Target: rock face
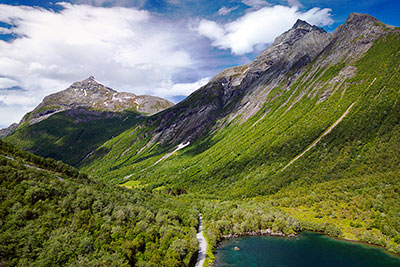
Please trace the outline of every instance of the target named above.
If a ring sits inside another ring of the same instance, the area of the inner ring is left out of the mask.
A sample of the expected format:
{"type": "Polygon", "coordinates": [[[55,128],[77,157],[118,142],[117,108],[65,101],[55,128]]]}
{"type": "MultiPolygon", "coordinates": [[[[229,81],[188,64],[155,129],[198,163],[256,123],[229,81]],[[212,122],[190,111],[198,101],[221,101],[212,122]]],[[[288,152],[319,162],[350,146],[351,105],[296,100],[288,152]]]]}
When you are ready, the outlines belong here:
{"type": "Polygon", "coordinates": [[[21,124],[27,121],[32,124],[42,121],[50,116],[59,112],[71,109],[82,108],[82,107],[101,111],[107,111],[120,112],[127,109],[136,110],[136,111],[145,115],[152,115],[174,105],[173,103],[167,100],[157,97],[145,95],[138,96],[132,93],[118,92],[99,83],[92,76],[87,79],[73,84],[65,90],[45,97],[43,101],[31,112],[24,117],[20,124],[21,124]]]}
{"type": "Polygon", "coordinates": [[[276,38],[273,44],[263,52],[251,63],[241,66],[229,68],[217,75],[207,84],[192,94],[179,104],[153,118],[153,124],[157,125],[158,142],[172,144],[187,142],[197,138],[211,129],[216,121],[227,116],[229,122],[239,115],[245,120],[256,113],[265,101],[265,96],[280,83],[284,76],[291,71],[294,75],[299,72],[327,47],[333,36],[318,26],[313,26],[299,19],[292,28],[276,38]]]}
{"type": "Polygon", "coordinates": [[[0,139],[5,137],[11,134],[18,126],[18,124],[16,123],[12,123],[14,124],[11,124],[8,128],[0,129],[0,139]]]}
{"type": "MultiPolygon", "coordinates": [[[[307,70],[311,63],[314,65],[306,78],[310,78],[318,71],[333,65],[343,63],[350,64],[360,59],[371,46],[375,40],[394,27],[383,24],[376,19],[368,15],[352,13],[345,23],[337,28],[332,35],[321,28],[313,26],[302,20],[298,20],[291,29],[278,36],[271,45],[252,62],[245,65],[229,68],[217,75],[206,85],[199,89],[177,105],[160,114],[151,120],[151,124],[156,127],[157,141],[166,144],[176,144],[191,141],[202,135],[211,129],[216,129],[238,118],[243,122],[260,111],[271,91],[280,86],[284,92],[288,90],[307,70]]],[[[314,84],[312,88],[307,88],[296,97],[295,103],[303,97],[314,97],[318,94],[322,102],[332,94],[332,88],[343,80],[353,76],[357,71],[353,66],[347,66],[333,79],[332,86],[321,91],[321,84],[314,84]]]]}

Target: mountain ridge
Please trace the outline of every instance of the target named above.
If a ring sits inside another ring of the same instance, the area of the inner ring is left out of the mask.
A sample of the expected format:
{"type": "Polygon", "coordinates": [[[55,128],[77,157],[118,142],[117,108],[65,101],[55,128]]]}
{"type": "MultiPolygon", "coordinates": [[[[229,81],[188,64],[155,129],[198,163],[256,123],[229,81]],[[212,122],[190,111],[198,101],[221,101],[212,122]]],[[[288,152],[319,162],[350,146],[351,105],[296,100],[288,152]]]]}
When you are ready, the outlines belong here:
{"type": "MultiPolygon", "coordinates": [[[[227,145],[225,133],[235,132],[234,128],[243,128],[243,136],[248,135],[246,143],[253,143],[251,133],[258,130],[261,124],[270,124],[265,130],[267,134],[275,133],[267,143],[258,143],[261,151],[268,150],[274,140],[279,140],[279,148],[291,143],[291,158],[281,159],[288,162],[303,151],[339,118],[357,99],[365,96],[377,77],[360,78],[366,75],[373,75],[365,72],[359,61],[377,40],[400,32],[362,14],[352,14],[344,25],[340,27],[331,35],[311,25],[307,26],[311,31],[295,32],[301,23],[276,38],[275,45],[268,48],[255,60],[247,65],[229,68],[214,77],[209,83],[193,93],[182,102],[146,120],[135,128],[102,145],[102,154],[94,154],[88,158],[87,166],[88,170],[96,169],[106,177],[130,177],[134,179],[145,176],[150,179],[152,170],[147,169],[169,151],[174,151],[179,144],[192,143],[176,154],[183,154],[187,151],[199,149],[199,153],[206,153],[219,143],[227,145]],[[295,55],[276,52],[277,48],[293,40],[298,40],[287,46],[290,51],[296,51],[295,55]],[[106,160],[112,165],[119,166],[110,169],[92,163],[102,159],[106,160]],[[317,116],[313,114],[327,114],[313,119],[319,122],[318,127],[306,123],[305,118],[317,116]],[[149,174],[129,176],[144,167],[149,174]],[[284,141],[287,133],[278,127],[289,130],[291,140],[284,141]],[[295,128],[301,128],[305,131],[298,136],[294,135],[295,128]],[[299,33],[305,38],[296,38],[299,33]],[[272,121],[281,126],[273,126],[272,121]],[[203,141],[204,148],[200,148],[203,141]]],[[[249,155],[249,159],[239,156],[246,164],[253,165],[250,159],[254,157],[249,155]]],[[[199,177],[190,179],[202,179],[209,176],[199,170],[199,177]]],[[[242,149],[241,155],[246,149],[252,150],[250,146],[242,149]]],[[[154,169],[163,169],[159,163],[154,169]]],[[[359,100],[351,112],[358,108],[359,100]]],[[[235,141],[240,138],[231,134],[235,141]]],[[[254,151],[255,155],[262,153],[254,151]]],[[[170,156],[168,162],[174,159],[170,156]]]]}
{"type": "Polygon", "coordinates": [[[132,93],[118,92],[96,81],[94,77],[90,77],[82,81],[74,83],[66,89],[62,91],[46,96],[40,104],[32,111],[25,115],[19,124],[19,127],[26,122],[32,125],[41,121],[57,113],[71,109],[84,108],[102,111],[121,112],[125,110],[133,110],[144,115],[152,115],[174,105],[175,104],[163,98],[146,95],[136,95],[132,93]]]}

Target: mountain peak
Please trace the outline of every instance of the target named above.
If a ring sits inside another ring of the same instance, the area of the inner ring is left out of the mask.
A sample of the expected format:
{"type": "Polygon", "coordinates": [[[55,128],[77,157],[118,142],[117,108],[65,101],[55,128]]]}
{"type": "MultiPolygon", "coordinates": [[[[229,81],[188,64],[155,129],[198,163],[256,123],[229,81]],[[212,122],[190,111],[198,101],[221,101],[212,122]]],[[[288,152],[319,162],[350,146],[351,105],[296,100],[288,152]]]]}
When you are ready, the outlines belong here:
{"type": "Polygon", "coordinates": [[[93,76],[89,76],[88,78],[82,81],[83,82],[90,83],[94,83],[92,82],[97,83],[98,83],[95,79],[95,77],[93,76]]]}
{"type": "Polygon", "coordinates": [[[297,29],[295,28],[311,27],[313,27],[310,24],[303,20],[299,19],[298,19],[295,24],[294,24],[292,28],[297,29]]]}
{"type": "Polygon", "coordinates": [[[336,45],[343,47],[343,49],[347,49],[348,47],[352,47],[351,51],[367,51],[375,40],[381,36],[386,30],[391,28],[391,26],[386,25],[375,18],[367,14],[353,13],[350,14],[345,23],[341,25],[334,31],[333,35],[333,39],[335,39],[336,45]]]}
{"type": "Polygon", "coordinates": [[[353,13],[349,15],[344,24],[339,26],[335,31],[341,35],[343,32],[351,32],[355,35],[361,35],[363,31],[370,32],[376,32],[376,31],[380,32],[381,31],[377,28],[381,28],[382,25],[386,25],[382,23],[377,19],[367,14],[353,13]]]}
{"type": "Polygon", "coordinates": [[[355,13],[351,13],[347,19],[346,22],[346,24],[350,23],[352,24],[365,23],[371,22],[375,23],[380,21],[379,20],[372,16],[367,14],[355,13]]]}
{"type": "Polygon", "coordinates": [[[327,32],[322,28],[318,27],[314,25],[312,25],[305,21],[300,19],[298,19],[291,29],[292,30],[300,29],[309,31],[313,31],[316,30],[322,33],[325,32],[327,32]]]}
{"type": "Polygon", "coordinates": [[[151,115],[170,107],[174,104],[166,99],[152,96],[138,96],[132,93],[124,92],[118,92],[108,87],[107,87],[95,80],[94,76],[91,76],[84,80],[76,82],[66,89],[62,91],[46,96],[40,104],[30,113],[23,118],[21,124],[28,120],[31,124],[39,122],[56,113],[72,109],[81,108],[93,109],[100,111],[105,111],[120,112],[128,109],[132,109],[144,115],[151,115]]]}
{"type": "Polygon", "coordinates": [[[275,39],[272,45],[272,47],[276,46],[277,48],[279,45],[279,49],[280,51],[282,47],[280,47],[284,43],[290,45],[288,46],[292,46],[296,43],[301,40],[307,35],[311,34],[312,35],[316,34],[317,35],[328,35],[324,29],[310,24],[304,20],[298,19],[291,29],[290,29],[279,36],[275,39]]]}
{"type": "Polygon", "coordinates": [[[82,97],[86,98],[89,94],[93,96],[94,97],[99,97],[99,95],[105,96],[106,95],[110,94],[117,93],[117,91],[105,86],[97,81],[95,79],[92,75],[90,77],[82,81],[77,82],[73,83],[70,87],[65,90],[68,91],[72,91],[74,96],[75,95],[79,92],[84,95],[80,97],[82,97]]]}

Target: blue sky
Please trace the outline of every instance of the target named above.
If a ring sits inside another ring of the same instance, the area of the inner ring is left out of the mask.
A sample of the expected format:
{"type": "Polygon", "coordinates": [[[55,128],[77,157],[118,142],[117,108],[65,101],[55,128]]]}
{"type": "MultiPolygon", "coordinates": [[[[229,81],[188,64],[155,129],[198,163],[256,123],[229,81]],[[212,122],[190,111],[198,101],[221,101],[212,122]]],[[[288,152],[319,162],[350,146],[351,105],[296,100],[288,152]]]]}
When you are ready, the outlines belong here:
{"type": "Polygon", "coordinates": [[[328,0],[324,1],[310,0],[226,0],[214,1],[192,0],[72,0],[64,2],[36,0],[0,0],[0,128],[20,120],[25,113],[33,109],[46,95],[65,89],[72,83],[93,75],[100,82],[119,91],[161,96],[177,102],[204,84],[216,74],[226,67],[248,63],[272,42],[276,36],[287,30],[300,18],[331,32],[339,25],[344,23],[351,12],[367,13],[388,24],[400,26],[400,5],[397,0],[382,1],[374,0],[358,1],[328,0]]]}

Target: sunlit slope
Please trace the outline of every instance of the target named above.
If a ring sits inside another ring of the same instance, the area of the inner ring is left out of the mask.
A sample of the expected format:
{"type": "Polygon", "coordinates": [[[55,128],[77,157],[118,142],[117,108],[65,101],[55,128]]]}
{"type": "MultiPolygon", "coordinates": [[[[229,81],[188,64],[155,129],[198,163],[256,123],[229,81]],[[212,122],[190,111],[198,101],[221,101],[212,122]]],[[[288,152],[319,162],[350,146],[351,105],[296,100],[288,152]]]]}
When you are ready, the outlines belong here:
{"type": "Polygon", "coordinates": [[[97,173],[105,179],[111,179],[117,182],[125,182],[124,178],[131,180],[141,180],[143,185],[153,185],[178,186],[193,192],[206,192],[240,197],[274,193],[292,183],[316,183],[320,181],[339,179],[349,175],[360,175],[367,172],[380,172],[390,170],[397,170],[399,162],[398,156],[399,82],[400,43],[399,34],[395,33],[380,38],[364,56],[355,62],[344,62],[325,68],[315,68],[316,61],[310,64],[304,72],[289,89],[285,80],[268,95],[262,108],[257,114],[244,122],[240,121],[240,117],[181,150],[175,153],[169,158],[154,165],[167,151],[172,151],[175,147],[162,146],[156,143],[146,146],[151,137],[143,138],[149,130],[145,127],[138,127],[126,132],[102,146],[102,151],[110,151],[104,157],[93,161],[86,169],[97,173]],[[331,131],[320,139],[316,144],[289,166],[285,166],[312,145],[331,126],[331,131]],[[325,99],[321,96],[329,86],[331,94],[325,99]],[[354,69],[355,75],[347,78],[344,72],[354,69]],[[332,127],[344,115],[343,119],[332,127]],[[135,138],[141,141],[135,143],[135,138]]]}

